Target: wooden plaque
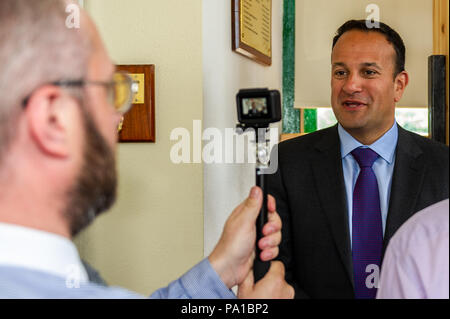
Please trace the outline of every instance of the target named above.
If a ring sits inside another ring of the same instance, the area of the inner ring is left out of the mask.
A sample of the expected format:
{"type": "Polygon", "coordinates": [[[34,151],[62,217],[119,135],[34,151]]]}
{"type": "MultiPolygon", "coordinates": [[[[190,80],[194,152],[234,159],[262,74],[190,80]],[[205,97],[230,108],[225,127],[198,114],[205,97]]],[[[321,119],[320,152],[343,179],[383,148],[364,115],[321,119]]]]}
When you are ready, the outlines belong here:
{"type": "Polygon", "coordinates": [[[232,8],[232,50],[265,65],[271,65],[272,59],[272,0],[231,0],[232,8]]]}
{"type": "Polygon", "coordinates": [[[134,99],[132,108],[124,115],[124,119],[121,130],[119,133],[119,142],[155,142],[155,106],[154,65],[117,65],[116,68],[119,71],[124,71],[130,74],[136,82],[139,82],[139,90],[134,99]]]}

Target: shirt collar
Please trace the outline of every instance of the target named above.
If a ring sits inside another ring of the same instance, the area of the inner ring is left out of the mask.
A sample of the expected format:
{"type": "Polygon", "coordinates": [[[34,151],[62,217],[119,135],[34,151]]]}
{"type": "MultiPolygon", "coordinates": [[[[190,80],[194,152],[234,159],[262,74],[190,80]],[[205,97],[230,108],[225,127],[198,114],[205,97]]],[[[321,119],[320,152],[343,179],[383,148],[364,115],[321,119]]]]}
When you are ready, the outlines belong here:
{"type": "Polygon", "coordinates": [[[34,229],[11,224],[0,223],[0,266],[10,266],[23,267],[48,273],[73,281],[80,283],[88,283],[88,277],[85,269],[82,264],[77,250],[74,244],[67,238],[54,234],[34,229]]]}
{"type": "Polygon", "coordinates": [[[343,158],[347,156],[350,152],[359,147],[368,147],[374,151],[387,162],[391,164],[394,158],[398,137],[398,129],[397,124],[398,123],[394,122],[393,126],[381,137],[372,144],[370,145],[363,145],[353,137],[338,123],[338,132],[340,140],[341,148],[341,157],[343,158]]]}

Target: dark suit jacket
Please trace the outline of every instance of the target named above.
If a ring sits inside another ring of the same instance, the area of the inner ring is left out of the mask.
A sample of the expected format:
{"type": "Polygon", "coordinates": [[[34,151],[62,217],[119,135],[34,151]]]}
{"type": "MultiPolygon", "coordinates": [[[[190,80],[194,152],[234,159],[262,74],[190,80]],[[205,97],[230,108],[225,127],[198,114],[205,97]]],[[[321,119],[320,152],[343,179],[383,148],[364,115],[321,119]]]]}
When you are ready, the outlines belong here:
{"type": "MultiPolygon", "coordinates": [[[[348,223],[348,214],[338,131],[336,126],[280,143],[278,150],[279,159],[277,173],[268,176],[269,192],[276,198],[278,211],[283,223],[282,236],[279,258],[286,266],[286,280],[293,285],[296,291],[296,298],[354,298],[352,260],[348,223]]],[[[449,197],[449,151],[447,146],[404,130],[399,125],[398,140],[384,240],[383,253],[394,232],[410,217],[416,212],[432,204],[449,197]]]]}

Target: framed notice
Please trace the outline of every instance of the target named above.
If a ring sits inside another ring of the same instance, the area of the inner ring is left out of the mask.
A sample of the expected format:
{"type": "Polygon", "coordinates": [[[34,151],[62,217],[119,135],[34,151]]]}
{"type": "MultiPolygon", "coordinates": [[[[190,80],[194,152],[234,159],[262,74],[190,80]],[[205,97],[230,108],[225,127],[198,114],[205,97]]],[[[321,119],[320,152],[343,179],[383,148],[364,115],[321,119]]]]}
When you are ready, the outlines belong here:
{"type": "Polygon", "coordinates": [[[232,6],[232,50],[265,65],[271,65],[272,57],[272,0],[231,0],[232,6]]]}

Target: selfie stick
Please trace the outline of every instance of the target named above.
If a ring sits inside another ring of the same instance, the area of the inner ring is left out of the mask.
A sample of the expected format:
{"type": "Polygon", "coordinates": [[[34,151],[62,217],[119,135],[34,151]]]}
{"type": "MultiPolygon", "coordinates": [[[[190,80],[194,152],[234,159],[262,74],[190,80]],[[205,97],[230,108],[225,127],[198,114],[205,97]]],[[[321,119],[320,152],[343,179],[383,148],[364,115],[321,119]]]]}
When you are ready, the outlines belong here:
{"type": "MultiPolygon", "coordinates": [[[[242,134],[245,130],[250,128],[255,130],[256,156],[256,185],[262,189],[263,195],[263,203],[256,222],[256,237],[255,258],[253,268],[254,278],[254,282],[259,281],[268,271],[270,267],[270,261],[262,261],[260,258],[261,250],[258,246],[258,242],[264,237],[262,231],[263,227],[268,221],[268,210],[267,206],[268,186],[266,175],[274,173],[274,167],[269,167],[270,156],[269,147],[269,139],[265,139],[270,123],[281,121],[281,105],[280,92],[276,90],[270,90],[266,88],[255,88],[253,89],[241,89],[236,96],[236,102],[238,119],[237,130],[238,134],[242,134]],[[255,114],[250,112],[248,102],[252,103],[253,99],[264,101],[265,110],[260,110],[255,114]],[[247,103],[246,108],[244,103],[247,103]]],[[[274,164],[278,159],[274,158],[274,164]]]]}
{"type": "Polygon", "coordinates": [[[268,195],[266,174],[263,172],[268,166],[269,152],[266,137],[266,128],[260,128],[255,131],[256,137],[256,185],[262,189],[263,195],[263,201],[261,209],[256,222],[256,254],[253,267],[254,275],[254,282],[259,281],[268,271],[270,267],[270,261],[262,261],[260,258],[261,250],[258,245],[259,240],[264,237],[262,231],[264,226],[268,220],[267,197],[268,195]]]}

